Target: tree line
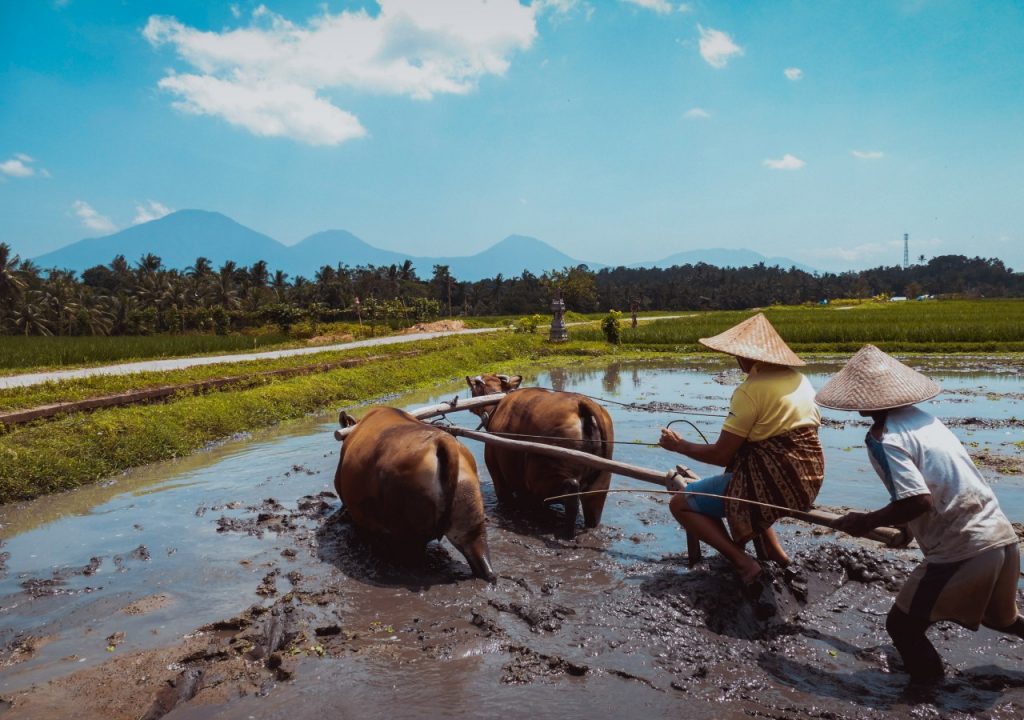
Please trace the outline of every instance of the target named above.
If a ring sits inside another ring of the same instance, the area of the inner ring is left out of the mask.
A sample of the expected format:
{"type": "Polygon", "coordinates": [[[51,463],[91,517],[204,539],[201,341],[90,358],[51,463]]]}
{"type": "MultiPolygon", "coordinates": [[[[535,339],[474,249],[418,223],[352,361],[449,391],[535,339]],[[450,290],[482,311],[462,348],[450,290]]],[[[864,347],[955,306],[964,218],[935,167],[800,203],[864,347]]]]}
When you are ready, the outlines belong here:
{"type": "Polygon", "coordinates": [[[882,267],[856,272],[814,274],[761,264],[742,268],[723,268],[701,263],[663,269],[607,268],[594,272],[584,265],[548,271],[539,276],[527,271],[507,278],[503,273],[475,282],[457,280],[446,265],[434,265],[431,278],[420,278],[411,262],[385,266],[323,265],[312,278],[290,277],[280,270],[272,271],[263,260],[245,267],[228,260],[217,268],[204,256],[184,270],[166,268],[159,257],[148,253],[132,264],[121,254],[108,264],[91,267],[80,274],[60,269],[42,269],[12,253],[7,243],[0,243],[0,333],[31,335],[132,335],[166,332],[230,332],[273,323],[285,330],[299,322],[363,321],[398,326],[448,316],[522,315],[547,312],[554,293],[560,291],[569,310],[584,312],[616,310],[738,309],[775,304],[800,304],[838,298],[866,298],[882,295],[945,295],[1003,297],[1024,296],[1024,276],[1006,267],[1000,260],[947,255],[906,267],[882,267]]]}

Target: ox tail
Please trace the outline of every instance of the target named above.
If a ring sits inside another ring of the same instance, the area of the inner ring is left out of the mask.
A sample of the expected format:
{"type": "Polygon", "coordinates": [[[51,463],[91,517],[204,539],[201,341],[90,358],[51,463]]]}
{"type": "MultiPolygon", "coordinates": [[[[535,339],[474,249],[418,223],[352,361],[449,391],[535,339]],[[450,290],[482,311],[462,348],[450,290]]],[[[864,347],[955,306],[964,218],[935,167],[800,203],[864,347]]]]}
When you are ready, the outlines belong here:
{"type": "Polygon", "coordinates": [[[578,409],[582,427],[582,439],[585,443],[584,447],[586,451],[607,459],[612,457],[613,446],[610,426],[606,429],[602,425],[603,412],[592,401],[586,398],[581,398],[578,409]]]}
{"type": "MultiPolygon", "coordinates": [[[[602,408],[589,399],[581,398],[578,410],[581,422],[585,450],[600,457],[612,459],[614,433],[610,418],[602,408]]],[[[597,527],[600,523],[606,496],[600,493],[581,499],[585,527],[591,528],[597,527]]],[[[610,471],[590,468],[583,471],[579,478],[579,486],[581,490],[606,490],[610,484],[610,471]]]]}
{"type": "Polygon", "coordinates": [[[441,435],[436,445],[437,479],[441,491],[442,501],[442,507],[436,531],[436,540],[445,535],[451,526],[453,509],[455,505],[455,496],[458,485],[459,475],[459,457],[457,448],[451,446],[457,442],[453,438],[441,435]]]}

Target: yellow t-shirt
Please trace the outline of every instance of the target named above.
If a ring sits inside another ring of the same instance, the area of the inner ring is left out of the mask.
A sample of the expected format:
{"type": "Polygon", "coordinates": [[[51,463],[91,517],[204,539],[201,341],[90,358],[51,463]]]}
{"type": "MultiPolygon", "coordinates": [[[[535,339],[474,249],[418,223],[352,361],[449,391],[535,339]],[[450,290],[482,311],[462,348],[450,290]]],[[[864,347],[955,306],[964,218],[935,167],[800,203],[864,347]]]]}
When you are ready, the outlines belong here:
{"type": "Polygon", "coordinates": [[[815,392],[809,381],[800,373],[792,368],[756,362],[747,378],[735,391],[732,396],[729,415],[723,424],[723,429],[754,442],[766,439],[800,427],[819,427],[821,422],[819,410],[814,400],[815,392]]]}

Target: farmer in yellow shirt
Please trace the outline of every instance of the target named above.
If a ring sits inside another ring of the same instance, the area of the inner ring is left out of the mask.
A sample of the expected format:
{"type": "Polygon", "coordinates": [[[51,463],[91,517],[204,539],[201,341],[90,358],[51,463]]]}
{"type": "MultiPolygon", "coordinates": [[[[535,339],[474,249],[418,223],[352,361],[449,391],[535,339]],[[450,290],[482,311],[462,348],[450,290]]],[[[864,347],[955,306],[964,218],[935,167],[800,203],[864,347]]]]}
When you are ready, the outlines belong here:
{"type": "MultiPolygon", "coordinates": [[[[824,458],[818,438],[820,414],[814,400],[815,392],[807,379],[793,367],[806,365],[783,341],[764,315],[760,313],[714,337],[699,339],[703,345],[734,356],[747,377],[732,395],[729,414],[715,443],[690,443],[668,428],[662,429],[659,445],[704,463],[724,467],[726,472],[689,483],[686,490],[754,500],[797,510],[808,510],[816,497],[824,476],[824,458]]],[[[687,531],[716,549],[731,562],[744,584],[756,583],[763,569],[743,548],[749,540],[760,534],[768,558],[784,566],[790,562],[771,526],[784,512],[740,502],[731,502],[719,498],[682,494],[672,497],[670,512],[687,531]],[[728,520],[731,537],[723,521],[728,520]]]]}

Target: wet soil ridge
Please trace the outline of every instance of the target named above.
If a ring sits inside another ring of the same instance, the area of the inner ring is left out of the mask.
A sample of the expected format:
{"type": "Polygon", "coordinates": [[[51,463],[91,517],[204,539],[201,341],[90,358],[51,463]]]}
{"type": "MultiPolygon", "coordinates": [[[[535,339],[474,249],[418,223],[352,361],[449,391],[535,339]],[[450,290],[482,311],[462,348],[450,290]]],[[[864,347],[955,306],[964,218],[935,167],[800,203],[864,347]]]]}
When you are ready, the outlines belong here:
{"type": "Polygon", "coordinates": [[[188,383],[146,388],[90,398],[71,402],[62,402],[9,412],[0,413],[0,429],[37,420],[49,419],[73,413],[170,399],[183,394],[199,394],[217,390],[238,390],[276,379],[284,379],[304,375],[327,372],[337,369],[355,367],[378,361],[420,355],[425,351],[402,351],[385,356],[381,355],[347,359],[333,362],[312,364],[305,366],[216,378],[188,383]]]}

